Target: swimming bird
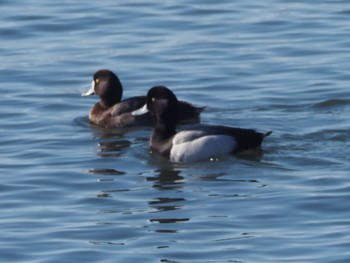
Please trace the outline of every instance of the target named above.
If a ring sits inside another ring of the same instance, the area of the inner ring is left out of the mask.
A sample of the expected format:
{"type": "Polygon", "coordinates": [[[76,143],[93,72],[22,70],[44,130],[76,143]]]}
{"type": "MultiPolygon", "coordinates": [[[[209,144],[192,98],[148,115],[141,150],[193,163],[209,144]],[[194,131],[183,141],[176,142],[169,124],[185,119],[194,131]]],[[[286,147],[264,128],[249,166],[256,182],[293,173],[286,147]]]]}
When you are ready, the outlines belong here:
{"type": "MultiPolygon", "coordinates": [[[[121,83],[116,74],[111,71],[106,69],[103,69],[96,72],[93,76],[93,81],[89,90],[82,94],[82,96],[89,96],[95,94],[99,96],[100,100],[94,105],[89,114],[89,120],[95,125],[106,128],[122,128],[138,126],[145,126],[154,125],[154,120],[148,113],[141,116],[137,116],[130,114],[135,110],[139,108],[146,103],[146,96],[137,96],[122,100],[123,88],[121,83]]],[[[177,123],[185,123],[199,120],[199,115],[205,107],[195,107],[188,102],[180,101],[179,104],[179,113],[176,120],[177,123]]]]}
{"type": "Polygon", "coordinates": [[[150,111],[156,120],[155,127],[150,139],[150,146],[151,150],[169,159],[173,162],[194,162],[203,160],[207,160],[213,157],[218,157],[225,154],[231,154],[259,147],[265,137],[271,134],[271,130],[263,134],[255,131],[256,130],[214,125],[202,125],[192,129],[176,132],[176,121],[179,110],[179,104],[177,98],[171,90],[163,86],[155,86],[148,91],[146,104],[138,110],[133,112],[133,115],[138,116],[150,111]]]}

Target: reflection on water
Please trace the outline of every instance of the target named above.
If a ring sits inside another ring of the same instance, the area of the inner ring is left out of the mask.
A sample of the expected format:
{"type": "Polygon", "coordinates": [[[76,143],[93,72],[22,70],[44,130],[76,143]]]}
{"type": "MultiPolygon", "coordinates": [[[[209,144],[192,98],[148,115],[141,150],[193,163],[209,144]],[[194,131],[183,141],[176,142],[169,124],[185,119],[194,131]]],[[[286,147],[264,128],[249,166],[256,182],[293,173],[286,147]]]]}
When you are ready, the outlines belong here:
{"type": "Polygon", "coordinates": [[[120,171],[113,169],[91,169],[87,171],[89,172],[88,173],[103,175],[125,175],[126,173],[127,172],[120,171]]]}
{"type": "Polygon", "coordinates": [[[181,188],[184,183],[184,178],[180,175],[181,171],[179,170],[166,169],[162,169],[160,170],[156,170],[157,175],[155,176],[150,177],[146,177],[146,180],[149,181],[153,182],[153,187],[158,189],[161,190],[168,190],[177,189],[181,188]]]}
{"type": "Polygon", "coordinates": [[[124,243],[109,242],[105,241],[88,241],[90,244],[95,245],[107,245],[111,246],[109,245],[116,246],[123,246],[126,244],[124,243]]]}
{"type": "Polygon", "coordinates": [[[176,205],[172,203],[175,203],[185,201],[187,200],[184,198],[173,198],[165,197],[161,197],[159,198],[155,198],[154,200],[150,201],[149,200],[149,205],[154,208],[158,210],[159,212],[173,210],[181,209],[182,205],[176,205]]]}
{"type": "Polygon", "coordinates": [[[107,129],[98,127],[91,124],[91,130],[93,136],[97,141],[98,151],[98,155],[102,157],[119,157],[123,155],[127,150],[131,146],[132,142],[124,138],[125,134],[131,131],[131,129],[107,129]]]}
{"type": "MultiPolygon", "coordinates": [[[[181,190],[185,183],[184,177],[180,175],[182,170],[170,166],[163,169],[158,169],[151,172],[153,174],[144,177],[146,182],[150,182],[150,186],[157,190],[152,197],[145,199],[142,196],[149,192],[149,189],[137,188],[132,180],[130,186],[122,179],[129,174],[119,170],[111,169],[96,168],[88,170],[89,173],[101,176],[108,176],[107,180],[103,179],[97,180],[109,189],[101,190],[95,196],[102,201],[110,202],[114,203],[115,209],[98,209],[97,214],[106,215],[106,219],[98,221],[97,225],[107,225],[132,224],[133,220],[139,221],[142,217],[144,219],[143,223],[149,231],[160,233],[178,233],[178,224],[190,221],[190,218],[181,212],[185,207],[187,200],[181,190]],[[140,195],[140,198],[131,197],[135,194],[140,195]],[[130,202],[134,202],[134,207],[129,206],[130,202]],[[108,180],[112,175],[114,180],[108,180]]],[[[94,240],[89,242],[95,245],[120,245],[125,243],[113,240],[101,241],[94,240]]],[[[143,177],[139,176],[141,180],[143,177]]]]}
{"type": "Polygon", "coordinates": [[[150,219],[150,222],[153,223],[159,223],[164,224],[175,223],[186,222],[190,220],[189,218],[164,218],[160,219],[150,219]]]}
{"type": "Polygon", "coordinates": [[[316,104],[312,105],[312,108],[319,109],[323,109],[334,108],[339,109],[339,107],[343,107],[348,106],[350,105],[350,99],[328,99],[330,100],[321,101],[323,102],[315,103],[316,104]]]}
{"type": "Polygon", "coordinates": [[[121,140],[109,139],[111,140],[101,141],[98,144],[99,148],[98,153],[98,155],[102,157],[119,157],[125,153],[125,149],[129,148],[131,146],[131,142],[127,140],[121,140]]]}
{"type": "Polygon", "coordinates": [[[173,229],[170,225],[186,222],[191,220],[187,217],[180,217],[177,215],[182,213],[180,212],[175,214],[171,211],[181,210],[186,202],[187,200],[181,195],[181,191],[179,191],[184,185],[185,181],[183,176],[180,175],[181,171],[172,167],[168,167],[164,169],[159,169],[154,171],[155,176],[150,176],[146,177],[146,180],[153,183],[153,187],[161,191],[162,196],[154,198],[150,201],[148,203],[151,209],[152,213],[149,214],[153,217],[149,219],[149,223],[156,224],[169,224],[166,229],[162,228],[154,227],[154,232],[165,233],[176,233],[178,228],[173,225],[173,229]],[[173,197],[174,189],[176,193],[179,193],[180,197],[173,197]],[[157,213],[157,217],[152,215],[157,213]],[[172,217],[168,217],[172,215],[172,217]]]}
{"type": "Polygon", "coordinates": [[[3,1],[0,50],[2,61],[0,80],[2,89],[1,162],[0,222],[2,226],[0,262],[103,262],[348,262],[350,257],[349,156],[349,45],[348,0],[298,1],[273,0],[259,1],[195,1],[107,1],[71,1],[51,5],[48,1],[3,1]],[[274,131],[264,143],[262,152],[223,157],[207,162],[183,165],[173,164],[148,152],[148,142],[152,128],[129,130],[103,129],[90,124],[87,115],[97,98],[82,99],[79,94],[85,90],[86,80],[98,68],[109,68],[116,71],[125,87],[125,98],[145,94],[150,86],[163,84],[174,90],[180,99],[207,106],[201,122],[274,131]]]}

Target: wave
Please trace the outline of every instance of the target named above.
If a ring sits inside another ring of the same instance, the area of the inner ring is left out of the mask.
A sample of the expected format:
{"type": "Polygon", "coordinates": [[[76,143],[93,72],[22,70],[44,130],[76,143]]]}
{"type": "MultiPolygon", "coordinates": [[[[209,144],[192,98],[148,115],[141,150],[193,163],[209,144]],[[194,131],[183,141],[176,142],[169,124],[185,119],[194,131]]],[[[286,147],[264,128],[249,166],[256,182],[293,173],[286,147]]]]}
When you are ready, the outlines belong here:
{"type": "Polygon", "coordinates": [[[327,108],[331,108],[335,107],[344,106],[350,105],[350,99],[331,99],[327,100],[317,103],[312,106],[312,108],[320,109],[327,108]]]}

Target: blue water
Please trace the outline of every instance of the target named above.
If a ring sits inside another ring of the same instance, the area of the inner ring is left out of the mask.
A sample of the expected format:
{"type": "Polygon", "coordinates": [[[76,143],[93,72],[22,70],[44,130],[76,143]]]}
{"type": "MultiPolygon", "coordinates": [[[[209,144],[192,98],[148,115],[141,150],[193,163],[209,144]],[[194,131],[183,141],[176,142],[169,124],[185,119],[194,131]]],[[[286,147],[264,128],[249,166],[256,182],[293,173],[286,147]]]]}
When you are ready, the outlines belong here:
{"type": "Polygon", "coordinates": [[[293,1],[278,0],[256,1],[147,1],[51,1],[37,0],[5,1],[0,2],[0,58],[1,117],[0,136],[0,198],[0,262],[289,262],[349,262],[350,258],[350,122],[348,113],[350,109],[350,26],[349,22],[350,6],[347,0],[293,1]],[[215,161],[182,165],[169,163],[150,155],[148,149],[149,128],[130,131],[100,129],[90,125],[87,116],[97,97],[83,98],[79,95],[89,87],[94,71],[105,67],[116,72],[123,83],[125,97],[143,94],[153,85],[162,84],[172,89],[179,98],[207,108],[202,117],[202,122],[274,131],[265,141],[262,153],[225,157],[215,161]]]}

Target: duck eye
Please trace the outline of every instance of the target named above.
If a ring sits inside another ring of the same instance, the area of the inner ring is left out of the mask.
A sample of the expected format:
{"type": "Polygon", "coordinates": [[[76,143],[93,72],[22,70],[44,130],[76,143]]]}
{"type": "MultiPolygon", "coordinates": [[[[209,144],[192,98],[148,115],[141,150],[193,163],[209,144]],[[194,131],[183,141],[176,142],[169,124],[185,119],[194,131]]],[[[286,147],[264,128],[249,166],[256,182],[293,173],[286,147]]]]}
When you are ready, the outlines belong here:
{"type": "Polygon", "coordinates": [[[151,100],[154,104],[155,100],[156,102],[156,98],[152,97],[151,100]]]}
{"type": "Polygon", "coordinates": [[[100,80],[98,79],[99,78],[95,79],[95,82],[96,84],[99,83],[100,80]]]}

